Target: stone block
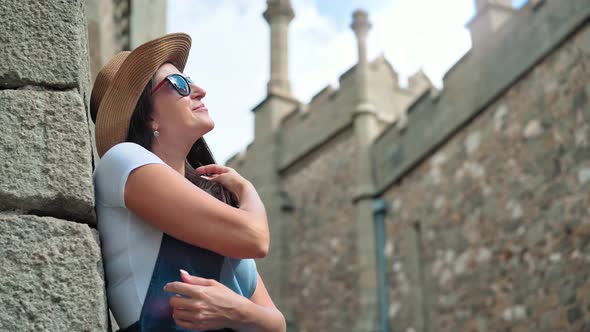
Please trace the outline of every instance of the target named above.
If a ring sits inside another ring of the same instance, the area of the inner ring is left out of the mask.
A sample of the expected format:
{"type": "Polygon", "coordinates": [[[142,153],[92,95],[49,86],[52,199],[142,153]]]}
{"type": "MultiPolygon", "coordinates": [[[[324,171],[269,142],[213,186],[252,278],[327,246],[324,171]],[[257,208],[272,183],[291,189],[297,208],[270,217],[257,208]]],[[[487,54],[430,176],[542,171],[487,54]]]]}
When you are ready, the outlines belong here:
{"type": "Polygon", "coordinates": [[[84,8],[84,0],[62,0],[40,1],[2,0],[0,4],[0,57],[0,87],[11,88],[27,85],[40,85],[61,88],[79,88],[88,96],[89,76],[87,42],[87,32],[84,8]]]}
{"type": "Polygon", "coordinates": [[[92,157],[86,113],[81,96],[75,91],[0,90],[0,188],[0,210],[15,210],[26,213],[31,212],[38,215],[46,215],[93,224],[96,222],[94,210],[94,194],[92,180],[92,157]]]}
{"type": "Polygon", "coordinates": [[[107,331],[107,308],[100,249],[95,232],[86,225],[57,219],[50,217],[39,217],[30,215],[0,214],[0,331],[107,331]]]}

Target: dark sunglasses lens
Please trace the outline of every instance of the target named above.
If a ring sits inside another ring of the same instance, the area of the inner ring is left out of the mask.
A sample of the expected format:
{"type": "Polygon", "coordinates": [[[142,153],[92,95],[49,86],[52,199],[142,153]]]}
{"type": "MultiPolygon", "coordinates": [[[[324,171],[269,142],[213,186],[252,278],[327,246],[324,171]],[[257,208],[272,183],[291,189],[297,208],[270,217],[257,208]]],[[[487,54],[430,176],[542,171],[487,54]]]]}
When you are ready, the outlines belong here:
{"type": "Polygon", "coordinates": [[[187,82],[181,76],[177,75],[172,75],[168,77],[168,78],[171,83],[178,93],[182,96],[187,96],[189,95],[191,91],[189,86],[187,82]]]}

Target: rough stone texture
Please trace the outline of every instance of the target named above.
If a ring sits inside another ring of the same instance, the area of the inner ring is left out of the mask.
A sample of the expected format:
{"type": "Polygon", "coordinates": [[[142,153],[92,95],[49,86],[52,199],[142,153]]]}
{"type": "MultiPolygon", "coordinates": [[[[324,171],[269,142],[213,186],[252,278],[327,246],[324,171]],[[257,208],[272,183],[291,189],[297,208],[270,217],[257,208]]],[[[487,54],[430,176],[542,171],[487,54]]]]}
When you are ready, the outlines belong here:
{"type": "Polygon", "coordinates": [[[100,251],[96,233],[86,225],[56,219],[49,217],[39,217],[28,215],[0,214],[0,330],[5,331],[107,331],[107,313],[100,251]]]}
{"type": "MultiPolygon", "coordinates": [[[[0,89],[10,89],[28,86],[38,86],[44,89],[63,89],[76,88],[80,93],[86,109],[89,110],[89,100],[91,91],[88,44],[88,34],[85,13],[85,3],[89,0],[52,0],[48,1],[18,0],[2,0],[0,4],[0,60],[0,89]]],[[[88,113],[87,127],[93,127],[88,113]]]]}
{"type": "Polygon", "coordinates": [[[2,0],[0,4],[0,68],[0,87],[11,88],[27,85],[35,85],[48,86],[59,88],[80,88],[84,95],[88,95],[89,78],[86,22],[84,14],[84,0],[60,0],[42,1],[2,0]]]}
{"type": "Polygon", "coordinates": [[[0,210],[13,210],[40,215],[46,215],[95,224],[90,139],[86,119],[86,113],[81,96],[74,90],[66,91],[0,90],[0,97],[0,175],[0,210]]]}
{"type": "Polygon", "coordinates": [[[358,151],[351,129],[333,139],[325,148],[296,164],[284,176],[284,186],[294,206],[292,217],[287,223],[288,247],[287,299],[292,310],[298,331],[345,331],[354,326],[356,313],[358,312],[358,269],[355,227],[355,206],[350,202],[356,191],[355,178],[350,175],[356,174],[356,160],[352,158],[343,159],[342,156],[354,156],[358,151]]]}
{"type": "Polygon", "coordinates": [[[391,305],[390,318],[397,331],[416,330],[417,314],[424,319],[433,331],[586,331],[590,325],[590,204],[588,176],[590,169],[590,84],[590,54],[584,46],[590,33],[590,28],[584,27],[490,105],[476,118],[390,188],[385,195],[391,206],[388,222],[387,247],[391,305]]]}

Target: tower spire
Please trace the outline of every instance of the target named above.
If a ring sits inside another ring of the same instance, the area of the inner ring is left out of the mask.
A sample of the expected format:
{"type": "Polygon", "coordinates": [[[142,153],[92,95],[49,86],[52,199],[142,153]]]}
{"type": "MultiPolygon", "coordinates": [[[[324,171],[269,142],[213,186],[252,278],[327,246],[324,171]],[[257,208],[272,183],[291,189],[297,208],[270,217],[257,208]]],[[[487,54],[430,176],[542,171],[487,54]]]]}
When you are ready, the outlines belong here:
{"type": "Polygon", "coordinates": [[[490,40],[494,33],[500,29],[512,16],[517,11],[512,5],[510,0],[475,0],[476,10],[476,15],[466,25],[470,31],[472,42],[472,49],[477,49],[488,40],[490,40]]]}
{"type": "Polygon", "coordinates": [[[358,60],[356,71],[357,87],[358,92],[357,97],[357,112],[369,112],[374,110],[369,100],[369,84],[368,80],[369,72],[367,56],[367,40],[368,32],[371,27],[371,23],[369,21],[368,14],[365,10],[358,9],[353,14],[353,21],[350,28],[354,31],[357,40],[358,60]]]}
{"type": "Polygon", "coordinates": [[[475,0],[476,4],[476,10],[479,11],[491,4],[494,5],[499,5],[507,7],[512,7],[512,1],[510,0],[475,0]]]}
{"type": "Polygon", "coordinates": [[[288,74],[288,26],[290,22],[294,17],[294,13],[291,5],[290,0],[267,0],[267,8],[263,15],[265,19],[269,24],[271,36],[270,41],[271,54],[270,65],[270,79],[268,83],[267,92],[269,95],[276,94],[291,96],[291,89],[288,74]]]}

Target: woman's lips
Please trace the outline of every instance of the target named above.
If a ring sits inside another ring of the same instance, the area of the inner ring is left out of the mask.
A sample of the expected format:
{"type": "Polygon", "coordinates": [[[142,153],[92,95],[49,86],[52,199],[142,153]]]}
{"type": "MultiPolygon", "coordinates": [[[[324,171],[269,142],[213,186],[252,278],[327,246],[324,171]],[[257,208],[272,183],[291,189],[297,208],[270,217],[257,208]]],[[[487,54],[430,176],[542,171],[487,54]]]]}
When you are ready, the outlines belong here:
{"type": "Polygon", "coordinates": [[[194,112],[204,111],[207,112],[208,110],[205,105],[206,104],[200,104],[200,105],[192,109],[193,113],[194,112]]]}

